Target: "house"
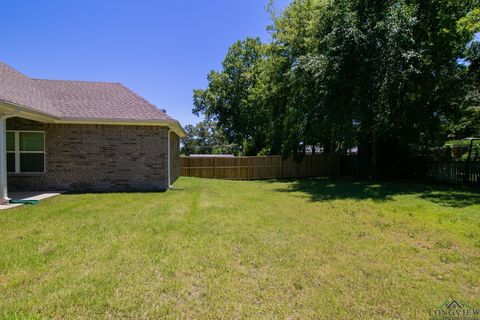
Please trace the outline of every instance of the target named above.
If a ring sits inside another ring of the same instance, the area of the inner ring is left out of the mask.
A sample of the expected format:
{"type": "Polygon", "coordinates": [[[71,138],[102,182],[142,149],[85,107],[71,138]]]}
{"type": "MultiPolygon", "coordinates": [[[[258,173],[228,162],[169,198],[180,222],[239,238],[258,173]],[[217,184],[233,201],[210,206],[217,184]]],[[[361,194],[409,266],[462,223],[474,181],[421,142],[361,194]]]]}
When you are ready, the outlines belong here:
{"type": "Polygon", "coordinates": [[[34,79],[27,77],[6,64],[0,62],[0,203],[8,200],[7,191],[64,190],[79,192],[155,191],[168,189],[180,173],[179,140],[185,133],[178,121],[119,83],[54,80],[34,79]]]}

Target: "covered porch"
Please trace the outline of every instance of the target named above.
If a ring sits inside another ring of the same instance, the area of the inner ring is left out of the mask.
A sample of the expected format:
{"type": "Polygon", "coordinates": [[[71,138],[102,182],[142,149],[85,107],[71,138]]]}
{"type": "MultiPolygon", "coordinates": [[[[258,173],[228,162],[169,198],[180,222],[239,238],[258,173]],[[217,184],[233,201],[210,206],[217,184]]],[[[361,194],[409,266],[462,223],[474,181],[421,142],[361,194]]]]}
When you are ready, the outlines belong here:
{"type": "MultiPolygon", "coordinates": [[[[0,102],[0,209],[19,205],[7,205],[10,199],[20,200],[24,199],[33,198],[30,200],[40,200],[50,196],[51,192],[33,192],[21,189],[9,194],[9,176],[15,175],[34,174],[42,174],[45,170],[45,148],[44,133],[39,131],[22,131],[8,130],[7,125],[7,119],[16,117],[31,120],[45,122],[51,122],[51,120],[32,111],[4,102],[0,102]]],[[[54,192],[55,195],[59,193],[54,192]]]]}

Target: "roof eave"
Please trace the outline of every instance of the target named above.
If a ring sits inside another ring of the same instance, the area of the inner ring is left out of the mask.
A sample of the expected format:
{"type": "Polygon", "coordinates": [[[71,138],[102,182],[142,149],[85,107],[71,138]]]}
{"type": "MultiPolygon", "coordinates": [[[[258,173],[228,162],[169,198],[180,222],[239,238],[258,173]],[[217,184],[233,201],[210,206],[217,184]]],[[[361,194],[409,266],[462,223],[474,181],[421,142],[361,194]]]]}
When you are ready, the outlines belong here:
{"type": "Polygon", "coordinates": [[[10,117],[20,117],[36,121],[45,122],[51,122],[59,118],[50,114],[45,113],[10,101],[0,99],[0,112],[8,112],[10,117]]]}
{"type": "Polygon", "coordinates": [[[168,127],[178,135],[183,138],[186,134],[186,133],[178,121],[171,119],[159,119],[149,120],[127,119],[93,118],[68,118],[60,117],[45,113],[8,101],[0,100],[0,112],[8,112],[10,117],[20,117],[28,119],[47,123],[68,124],[86,124],[109,125],[130,125],[153,126],[164,126],[168,127]]]}

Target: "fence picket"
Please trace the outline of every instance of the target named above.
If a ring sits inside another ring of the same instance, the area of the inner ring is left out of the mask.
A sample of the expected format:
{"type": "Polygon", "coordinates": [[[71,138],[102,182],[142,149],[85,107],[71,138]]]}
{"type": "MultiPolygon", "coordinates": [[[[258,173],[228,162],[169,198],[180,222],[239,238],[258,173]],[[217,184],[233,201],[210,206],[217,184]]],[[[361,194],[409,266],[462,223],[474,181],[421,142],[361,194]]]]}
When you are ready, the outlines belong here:
{"type": "Polygon", "coordinates": [[[427,173],[427,177],[431,178],[438,181],[450,183],[461,184],[480,184],[480,162],[470,162],[470,167],[467,174],[466,162],[462,161],[444,161],[442,162],[436,162],[431,164],[429,169],[427,173]]]}
{"type": "Polygon", "coordinates": [[[300,178],[311,177],[334,176],[339,174],[339,156],[334,154],[305,155],[302,160],[297,161],[290,157],[284,159],[282,156],[248,157],[237,157],[233,158],[223,157],[181,157],[181,175],[186,176],[206,178],[231,179],[240,180],[249,180],[287,178],[300,178]]]}

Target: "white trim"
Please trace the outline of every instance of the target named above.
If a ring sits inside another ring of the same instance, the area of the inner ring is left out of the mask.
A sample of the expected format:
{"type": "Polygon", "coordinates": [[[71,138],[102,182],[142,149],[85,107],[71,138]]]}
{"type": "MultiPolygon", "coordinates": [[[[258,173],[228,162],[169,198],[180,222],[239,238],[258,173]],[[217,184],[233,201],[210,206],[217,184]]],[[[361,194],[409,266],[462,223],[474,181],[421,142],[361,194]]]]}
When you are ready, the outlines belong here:
{"type": "Polygon", "coordinates": [[[10,175],[23,174],[39,174],[46,173],[46,148],[45,131],[31,130],[6,130],[6,132],[13,132],[15,135],[15,147],[14,151],[6,151],[6,153],[15,153],[15,171],[6,173],[10,175]],[[39,133],[43,134],[43,145],[44,151],[20,151],[20,132],[39,133]],[[25,171],[21,171],[20,158],[21,154],[44,154],[43,161],[44,162],[43,167],[43,171],[29,172],[25,171]]]}
{"type": "Polygon", "coordinates": [[[13,172],[17,173],[20,172],[20,151],[19,153],[20,145],[20,134],[18,131],[14,131],[14,141],[15,147],[14,151],[15,157],[15,171],[13,172]]]}
{"type": "Polygon", "coordinates": [[[14,110],[7,114],[3,113],[0,107],[0,204],[8,203],[9,200],[8,193],[7,164],[6,159],[7,155],[6,148],[7,150],[6,131],[6,119],[17,115],[18,111],[14,110]]]}
{"type": "Polygon", "coordinates": [[[186,133],[178,121],[171,119],[145,120],[105,118],[62,118],[58,117],[13,103],[8,101],[0,100],[0,112],[3,110],[13,111],[15,113],[9,116],[10,117],[15,116],[37,121],[48,123],[65,124],[87,124],[110,125],[129,125],[152,126],[164,126],[168,127],[175,132],[181,137],[185,137],[186,133]]]}
{"type": "Polygon", "coordinates": [[[35,110],[12,103],[4,100],[0,100],[0,113],[7,111],[11,113],[6,118],[16,117],[20,117],[36,121],[45,122],[50,122],[55,117],[48,115],[42,113],[35,110]]]}
{"type": "Polygon", "coordinates": [[[8,195],[7,174],[7,166],[6,155],[7,157],[6,148],[6,119],[7,117],[0,114],[0,172],[0,204],[3,204],[9,201],[8,195]]]}

